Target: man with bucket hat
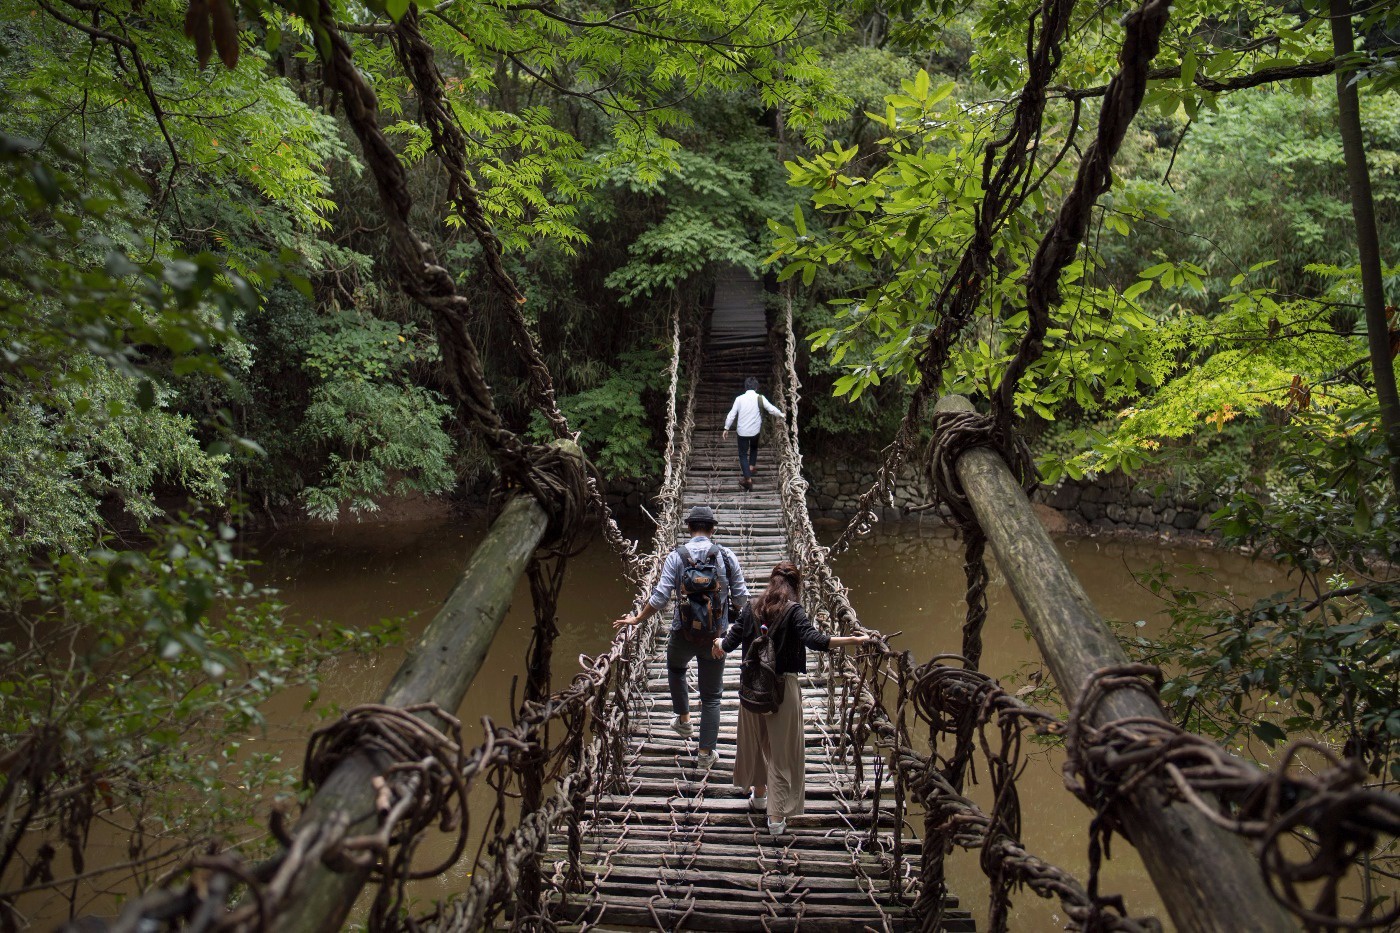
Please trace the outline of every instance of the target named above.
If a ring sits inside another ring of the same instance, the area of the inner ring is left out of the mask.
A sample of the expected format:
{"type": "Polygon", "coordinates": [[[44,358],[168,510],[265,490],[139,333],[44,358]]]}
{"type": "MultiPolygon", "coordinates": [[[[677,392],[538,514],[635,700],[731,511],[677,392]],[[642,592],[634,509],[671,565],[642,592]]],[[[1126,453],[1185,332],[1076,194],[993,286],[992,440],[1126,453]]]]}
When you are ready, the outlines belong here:
{"type": "Polygon", "coordinates": [[[677,604],[667,649],[668,681],[675,715],[670,728],[686,739],[693,735],[686,670],[692,658],[696,662],[701,706],[698,765],[703,770],[715,764],[724,668],[724,653],[714,646],[714,639],[728,630],[730,605],[740,609],[750,598],[740,565],[731,550],[710,540],[718,521],[713,510],[705,505],[692,506],[685,520],[692,538],[672,551],[665,560],[659,581],[642,610],[615,620],[614,628],[640,623],[665,607],[675,594],[677,604]]]}

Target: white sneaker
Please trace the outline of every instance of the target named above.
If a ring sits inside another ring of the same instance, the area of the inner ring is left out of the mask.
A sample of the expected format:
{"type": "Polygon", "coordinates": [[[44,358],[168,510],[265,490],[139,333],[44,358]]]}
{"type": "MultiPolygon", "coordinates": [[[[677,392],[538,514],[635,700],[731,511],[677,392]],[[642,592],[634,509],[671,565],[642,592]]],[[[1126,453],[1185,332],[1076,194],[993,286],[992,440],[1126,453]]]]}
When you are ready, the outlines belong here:
{"type": "Polygon", "coordinates": [[[702,770],[708,770],[716,764],[718,757],[717,753],[712,750],[708,751],[702,750],[697,754],[697,767],[702,770]]]}
{"type": "Polygon", "coordinates": [[[761,811],[766,809],[766,797],[762,796],[756,796],[751,788],[748,799],[748,805],[750,810],[761,811]]]}
{"type": "Polygon", "coordinates": [[[670,723],[670,727],[679,735],[687,738],[693,736],[694,732],[693,725],[688,719],[684,720],[678,716],[674,716],[670,723]]]}
{"type": "Polygon", "coordinates": [[[785,820],[779,820],[775,821],[770,819],[768,823],[769,832],[774,836],[783,835],[786,831],[786,825],[785,820]]]}

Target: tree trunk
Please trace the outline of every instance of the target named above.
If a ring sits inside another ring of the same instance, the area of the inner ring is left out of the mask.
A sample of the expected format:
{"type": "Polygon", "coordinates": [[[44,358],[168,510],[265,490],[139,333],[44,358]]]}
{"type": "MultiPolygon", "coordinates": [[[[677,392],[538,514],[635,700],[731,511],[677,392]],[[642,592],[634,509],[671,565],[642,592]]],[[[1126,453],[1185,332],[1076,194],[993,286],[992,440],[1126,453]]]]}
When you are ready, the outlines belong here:
{"type": "MultiPolygon", "coordinates": [[[[1391,358],[1388,323],[1386,319],[1379,241],[1368,166],[1363,143],[1358,92],[1353,65],[1336,70],[1339,128],[1344,152],[1349,194],[1355,223],[1366,324],[1373,375],[1388,454],[1390,477],[1396,493],[1400,497],[1400,402],[1391,358]]],[[[1351,0],[1328,0],[1334,53],[1338,58],[1354,52],[1351,0]]]]}
{"type": "MultiPolygon", "coordinates": [[[[1029,500],[1001,455],[986,447],[969,449],[953,465],[998,565],[1016,599],[1067,706],[1073,705],[1093,673],[1128,663],[1127,655],[1032,511],[1029,500]]],[[[1154,781],[1138,782],[1114,804],[1113,817],[1139,854],[1178,930],[1201,933],[1276,933],[1299,930],[1299,924],[1271,894],[1257,858],[1242,839],[1215,824],[1191,804],[1172,801],[1154,781]]],[[[1112,690],[1096,705],[1089,721],[1096,726],[1115,719],[1166,719],[1156,700],[1137,690],[1112,690]]],[[[962,396],[950,395],[938,400],[936,411],[974,411],[962,396]]],[[[936,866],[925,880],[941,883],[936,866]]]]}

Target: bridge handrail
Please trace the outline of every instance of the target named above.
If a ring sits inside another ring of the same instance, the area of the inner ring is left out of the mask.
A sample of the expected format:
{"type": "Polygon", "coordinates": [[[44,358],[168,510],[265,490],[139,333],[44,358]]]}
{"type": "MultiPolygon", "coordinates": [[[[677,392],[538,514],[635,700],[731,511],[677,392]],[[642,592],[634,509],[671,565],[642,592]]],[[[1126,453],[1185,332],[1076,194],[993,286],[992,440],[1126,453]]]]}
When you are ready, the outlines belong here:
{"type": "MultiPolygon", "coordinates": [[[[315,735],[308,749],[306,776],[320,785],[295,827],[288,831],[274,814],[273,831],[284,847],[270,859],[253,865],[234,852],[197,856],[185,868],[194,878],[154,889],[130,901],[108,929],[128,933],[190,921],[210,931],[327,931],[339,929],[365,883],[380,870],[377,912],[391,915],[403,906],[404,882],[416,877],[408,863],[419,833],[434,822],[459,834],[455,853],[438,871],[454,865],[468,842],[467,794],[484,781],[496,790],[496,805],[472,862],[466,891],[416,927],[423,930],[476,930],[513,904],[519,919],[544,919],[518,896],[553,833],[568,824],[568,876],[552,878],[557,888],[579,888],[580,818],[588,798],[624,777],[628,716],[645,687],[647,653],[659,636],[659,623],[619,631],[604,655],[579,658],[583,668],[566,688],[537,700],[525,699],[512,725],[498,725],[484,717],[485,740],[473,750],[461,747],[460,724],[450,711],[458,709],[504,619],[518,582],[549,531],[550,517],[537,497],[520,492],[506,502],[438,613],[409,651],[380,703],[358,707],[315,735]],[[537,804],[524,806],[513,828],[506,830],[510,796],[534,774],[537,804]],[[563,721],[565,728],[550,741],[550,724],[563,721]],[[229,906],[240,887],[248,892],[241,903],[229,906]],[[547,799],[542,792],[545,781],[554,785],[547,799]]],[[[673,545],[692,431],[698,376],[698,338],[683,340],[679,306],[673,317],[666,480],[659,495],[664,504],[650,556],[629,561],[628,572],[644,601],[673,545]],[[685,412],[677,425],[681,368],[687,370],[685,412]]],[[[566,457],[584,458],[574,440],[554,441],[566,457]]]]}
{"type": "MultiPolygon", "coordinates": [[[[838,690],[855,748],[856,780],[861,781],[861,747],[870,740],[890,754],[897,829],[890,890],[899,894],[900,833],[906,797],[925,806],[925,829],[920,892],[914,911],[927,930],[936,927],[944,896],[943,860],[947,845],[981,849],[983,869],[993,878],[992,929],[1005,928],[1011,883],[1026,884],[1043,896],[1058,897],[1071,918],[1110,929],[1149,929],[1154,921],[1136,921],[1096,892],[1097,852],[1108,825],[1128,835],[1139,851],[1176,924],[1183,930],[1294,930],[1307,911],[1288,877],[1271,887],[1288,870],[1277,847],[1278,828],[1296,816],[1317,829],[1328,806],[1346,806],[1349,819],[1393,835],[1400,813],[1400,797],[1363,791],[1340,763],[1313,779],[1271,774],[1169,724],[1141,667],[1132,666],[1030,509],[1029,500],[1000,455],[984,446],[961,453],[953,467],[1027,618],[1073,713],[1068,723],[1029,707],[957,656],[940,656],[917,668],[909,652],[895,652],[880,638],[860,658],[834,657],[830,689],[838,690]],[[1128,731],[1147,723],[1161,724],[1138,742],[1169,741],[1203,765],[1125,777],[1105,795],[1079,775],[1081,796],[1095,800],[1089,887],[1026,851],[1018,838],[1020,817],[1015,787],[1023,728],[1067,733],[1072,758],[1089,771],[1122,768],[1096,728],[1111,723],[1128,731]],[[1250,796],[1314,794],[1318,804],[1250,821],[1215,804],[1211,795],[1191,786],[1203,776],[1237,805],[1250,796]],[[961,793],[963,773],[980,744],[997,799],[990,815],[961,793]],[[914,747],[908,713],[929,726],[929,755],[914,747]],[[1266,842],[1261,856],[1251,854],[1238,832],[1266,842]],[[887,684],[899,693],[892,709],[886,703],[887,684]],[[956,746],[951,756],[938,747],[949,736],[956,746]],[[994,725],[1001,733],[1000,745],[986,733],[994,725]]],[[[869,632],[861,624],[808,516],[795,421],[799,386],[789,306],[784,359],[774,372],[794,422],[777,442],[788,537],[820,620],[842,633],[869,632]]],[[[939,411],[971,411],[967,400],[951,397],[940,402],[939,411]]],[[[876,773],[872,808],[878,808],[883,774],[876,773]]],[[[1363,917],[1365,927],[1386,922],[1380,914],[1363,917]]]]}
{"type": "MultiPolygon", "coordinates": [[[[539,709],[524,709],[521,719],[532,724],[522,737],[533,741],[544,724],[567,714],[579,717],[569,728],[570,746],[566,751],[573,766],[555,782],[554,792],[534,814],[523,814],[517,826],[494,844],[497,855],[492,866],[476,865],[467,892],[448,901],[435,921],[419,925],[423,933],[475,933],[487,921],[493,908],[512,901],[520,867],[541,856],[551,834],[564,826],[568,835],[569,856],[560,862],[548,883],[565,896],[583,889],[580,867],[582,836],[579,820],[589,795],[599,795],[623,783],[629,718],[638,697],[645,693],[646,659],[663,629],[660,613],[646,623],[617,631],[607,651],[595,657],[579,656],[581,668],[568,689],[552,695],[539,709]]],[[[673,548],[682,506],[681,496],[694,428],[694,410],[700,372],[698,335],[684,336],[679,307],[674,308],[668,406],[668,441],[664,479],[656,499],[663,503],[650,552],[638,562],[647,572],[639,578],[634,605],[642,606],[658,579],[664,559],[673,548]],[[678,414],[681,370],[686,374],[684,411],[678,414]]]]}

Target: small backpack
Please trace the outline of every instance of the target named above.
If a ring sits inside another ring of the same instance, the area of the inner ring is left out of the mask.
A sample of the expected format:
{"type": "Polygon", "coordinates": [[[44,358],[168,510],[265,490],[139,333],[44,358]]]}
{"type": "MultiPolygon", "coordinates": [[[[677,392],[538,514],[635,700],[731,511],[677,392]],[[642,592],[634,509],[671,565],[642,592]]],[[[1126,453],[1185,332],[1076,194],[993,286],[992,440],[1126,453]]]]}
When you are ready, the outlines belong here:
{"type": "Polygon", "coordinates": [[[760,624],[756,616],[750,615],[759,630],[746,651],[741,665],[738,692],[741,705],[753,713],[770,716],[777,711],[784,698],[784,679],[776,670],[777,638],[797,604],[792,603],[771,631],[769,626],[760,624]]]}
{"type": "Polygon", "coordinates": [[[721,604],[717,560],[720,553],[720,546],[713,543],[706,553],[697,559],[692,557],[688,547],[681,545],[676,549],[684,564],[678,579],[679,606],[682,623],[682,632],[689,641],[708,643],[720,635],[721,604]]]}

